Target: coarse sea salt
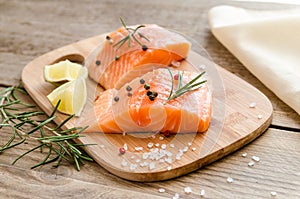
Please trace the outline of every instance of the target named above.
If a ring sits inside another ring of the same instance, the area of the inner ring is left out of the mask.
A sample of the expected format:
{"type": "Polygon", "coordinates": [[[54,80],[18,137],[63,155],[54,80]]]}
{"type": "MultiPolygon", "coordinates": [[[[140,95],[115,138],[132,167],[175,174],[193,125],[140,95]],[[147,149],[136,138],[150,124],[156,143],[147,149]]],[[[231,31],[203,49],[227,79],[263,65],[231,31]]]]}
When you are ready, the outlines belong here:
{"type": "Polygon", "coordinates": [[[156,168],[154,167],[156,167],[154,162],[151,162],[149,165],[149,169],[152,170],[156,168]]]}
{"type": "Polygon", "coordinates": [[[137,166],[137,164],[130,164],[130,170],[132,171],[136,170],[137,166]]]}
{"type": "Polygon", "coordinates": [[[174,60],[171,62],[172,66],[176,67],[180,67],[180,62],[179,62],[175,60],[174,60]]]}
{"type": "Polygon", "coordinates": [[[164,140],[164,137],[160,136],[159,139],[160,140],[164,140]]]}
{"type": "Polygon", "coordinates": [[[247,157],[247,153],[243,153],[242,156],[243,157],[247,157]]]}
{"type": "Polygon", "coordinates": [[[272,197],[276,197],[277,196],[277,192],[273,191],[270,192],[270,193],[272,197]]]}
{"type": "Polygon", "coordinates": [[[253,102],[249,104],[249,108],[255,108],[256,107],[256,103],[254,102],[253,102]]]}
{"type": "Polygon", "coordinates": [[[248,164],[249,167],[255,166],[253,165],[255,164],[254,161],[251,160],[248,164]]]}
{"type": "Polygon", "coordinates": [[[147,145],[148,148],[152,148],[154,144],[151,142],[150,141],[147,145]]]}
{"type": "Polygon", "coordinates": [[[164,188],[160,188],[159,187],[158,192],[163,193],[165,192],[165,189],[164,188]]]}
{"type": "Polygon", "coordinates": [[[168,166],[167,169],[169,171],[173,168],[170,166],[168,166]]]}
{"type": "Polygon", "coordinates": [[[176,192],[172,199],[179,199],[179,194],[177,193],[176,192]]]}
{"type": "Polygon", "coordinates": [[[205,190],[203,188],[200,192],[200,196],[203,197],[205,196],[205,190]]]}
{"type": "Polygon", "coordinates": [[[138,151],[142,151],[143,149],[143,147],[135,147],[135,150],[138,151]]]}
{"type": "Polygon", "coordinates": [[[123,158],[121,164],[124,168],[125,167],[128,165],[128,162],[124,159],[123,158]]]}
{"type": "Polygon", "coordinates": [[[229,177],[228,176],[227,181],[228,183],[232,183],[234,181],[233,178],[229,177]]]}
{"type": "Polygon", "coordinates": [[[188,146],[192,146],[192,143],[190,142],[189,141],[188,146]]]}
{"type": "Polygon", "coordinates": [[[162,149],[166,149],[167,147],[167,145],[166,144],[162,144],[161,147],[162,149]]]}
{"type": "Polygon", "coordinates": [[[188,146],[184,147],[182,151],[185,152],[189,151],[188,150],[188,147],[186,147],[188,146]]]}
{"type": "Polygon", "coordinates": [[[127,152],[128,148],[128,147],[126,143],[123,145],[123,147],[127,152]]]}
{"type": "Polygon", "coordinates": [[[141,165],[139,166],[144,167],[149,165],[149,163],[147,162],[143,162],[139,164],[141,165]]]}
{"type": "Polygon", "coordinates": [[[156,143],[155,146],[158,147],[161,145],[158,143],[156,143]]]}
{"type": "Polygon", "coordinates": [[[258,119],[262,119],[262,115],[260,113],[257,117],[258,119]]]}
{"type": "Polygon", "coordinates": [[[261,161],[259,160],[261,159],[257,156],[252,156],[252,159],[257,162],[261,161]]]}
{"type": "Polygon", "coordinates": [[[206,65],[203,65],[203,64],[199,66],[203,71],[206,67],[206,65]]]}
{"type": "Polygon", "coordinates": [[[192,191],[191,187],[186,187],[185,186],[184,191],[186,194],[190,194],[192,191]]]}
{"type": "Polygon", "coordinates": [[[172,148],[176,147],[175,146],[172,142],[169,146],[172,148]]]}
{"type": "Polygon", "coordinates": [[[194,147],[193,146],[192,151],[196,151],[196,148],[194,147]]]}

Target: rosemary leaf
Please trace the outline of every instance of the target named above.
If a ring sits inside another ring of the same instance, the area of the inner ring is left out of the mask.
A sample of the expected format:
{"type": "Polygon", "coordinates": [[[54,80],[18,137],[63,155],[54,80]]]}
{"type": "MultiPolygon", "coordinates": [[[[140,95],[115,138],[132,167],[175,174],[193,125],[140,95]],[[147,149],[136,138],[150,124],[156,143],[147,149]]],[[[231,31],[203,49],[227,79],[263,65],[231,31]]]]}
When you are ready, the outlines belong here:
{"type": "Polygon", "coordinates": [[[14,160],[12,164],[13,165],[20,159],[26,155],[30,153],[44,145],[45,144],[40,144],[42,145],[39,145],[27,151],[14,160]]]}
{"type": "Polygon", "coordinates": [[[60,101],[57,103],[49,117],[43,120],[35,119],[35,116],[48,116],[43,112],[34,110],[26,111],[21,111],[24,109],[32,108],[36,106],[24,102],[20,100],[19,95],[27,95],[27,92],[19,86],[12,86],[0,91],[0,114],[1,118],[0,129],[4,127],[11,129],[11,134],[7,141],[0,147],[0,154],[7,150],[19,145],[24,144],[26,140],[33,140],[39,143],[38,145],[25,152],[16,158],[12,163],[13,165],[28,154],[40,148],[40,152],[45,155],[41,161],[31,167],[33,169],[49,163],[56,162],[54,167],[58,167],[64,159],[72,164],[75,164],[77,170],[80,170],[80,164],[84,164],[84,160],[89,161],[93,161],[93,159],[82,153],[79,148],[90,145],[91,144],[77,144],[73,143],[73,140],[85,136],[79,134],[88,127],[75,127],[64,130],[60,129],[75,116],[73,115],[68,117],[58,125],[53,127],[47,126],[51,123],[53,126],[53,121],[56,117],[55,114],[60,103],[60,101]],[[52,133],[52,136],[46,136],[46,133],[52,133]]]}

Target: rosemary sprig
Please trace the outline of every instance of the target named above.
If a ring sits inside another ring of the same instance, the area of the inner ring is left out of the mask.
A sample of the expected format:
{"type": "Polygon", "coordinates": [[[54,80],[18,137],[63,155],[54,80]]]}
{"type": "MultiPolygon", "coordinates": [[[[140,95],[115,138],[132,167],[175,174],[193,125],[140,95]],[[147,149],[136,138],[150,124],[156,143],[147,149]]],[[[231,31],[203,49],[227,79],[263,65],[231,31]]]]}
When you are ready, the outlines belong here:
{"type": "Polygon", "coordinates": [[[167,102],[171,100],[179,97],[188,92],[190,92],[198,89],[201,88],[202,84],[208,81],[206,80],[205,80],[198,82],[196,81],[199,79],[205,74],[205,71],[201,73],[194,78],[190,81],[184,85],[183,85],[182,81],[183,79],[184,71],[178,71],[177,77],[178,76],[177,82],[177,86],[175,92],[174,89],[174,78],[172,73],[169,68],[168,70],[169,72],[172,80],[171,89],[170,93],[167,99],[167,102]]]}
{"type": "Polygon", "coordinates": [[[128,47],[130,47],[131,43],[131,40],[134,40],[144,49],[148,48],[144,45],[142,43],[136,36],[137,33],[141,38],[142,38],[148,41],[150,40],[145,36],[142,33],[138,32],[139,29],[145,27],[145,25],[140,25],[135,28],[135,29],[128,27],[127,26],[123,19],[120,16],[120,20],[125,30],[126,29],[128,31],[128,35],[113,45],[113,47],[117,47],[116,50],[117,50],[127,42],[128,47]]]}
{"type": "Polygon", "coordinates": [[[39,149],[44,156],[42,160],[35,165],[31,167],[32,169],[43,165],[56,162],[54,167],[58,167],[62,162],[63,159],[71,163],[74,163],[78,171],[80,170],[80,165],[84,163],[84,160],[89,161],[93,161],[90,157],[82,153],[78,147],[84,147],[90,144],[75,144],[72,140],[82,137],[80,133],[88,127],[76,127],[62,131],[61,127],[75,116],[73,114],[67,118],[60,124],[50,128],[50,124],[54,125],[53,121],[56,117],[55,114],[59,105],[60,101],[58,103],[55,107],[52,113],[48,116],[43,112],[35,110],[28,111],[29,108],[33,108],[35,106],[25,103],[19,99],[18,95],[27,95],[25,89],[19,86],[13,86],[5,89],[0,92],[0,113],[1,117],[0,128],[7,128],[11,129],[11,133],[10,137],[0,148],[0,154],[5,151],[12,148],[25,143],[31,139],[39,144],[22,154],[11,163],[14,164],[26,155],[39,149]],[[38,120],[36,116],[45,117],[42,121],[38,120]],[[45,135],[50,133],[54,135],[45,135]]]}

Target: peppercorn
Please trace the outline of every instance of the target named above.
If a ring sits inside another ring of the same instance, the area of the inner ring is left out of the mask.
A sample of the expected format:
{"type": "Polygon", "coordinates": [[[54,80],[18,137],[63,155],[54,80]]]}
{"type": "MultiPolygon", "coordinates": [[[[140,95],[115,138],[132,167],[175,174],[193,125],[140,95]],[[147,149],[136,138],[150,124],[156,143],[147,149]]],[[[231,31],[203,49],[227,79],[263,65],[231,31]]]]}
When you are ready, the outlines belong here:
{"type": "Polygon", "coordinates": [[[115,102],[118,102],[119,101],[119,97],[117,96],[115,96],[114,99],[115,102]]]}
{"type": "Polygon", "coordinates": [[[128,92],[132,90],[132,88],[128,85],[126,88],[126,89],[128,92]]]}
{"type": "Polygon", "coordinates": [[[100,60],[96,60],[96,62],[95,62],[97,66],[100,66],[101,62],[100,60]]]}
{"type": "Polygon", "coordinates": [[[144,79],[140,79],[140,84],[144,84],[145,82],[145,80],[144,79]]]}
{"type": "Polygon", "coordinates": [[[142,50],[145,51],[149,48],[145,45],[142,45],[142,50]]]}
{"type": "Polygon", "coordinates": [[[148,90],[150,89],[150,85],[149,84],[145,84],[144,87],[147,91],[148,90]]]}

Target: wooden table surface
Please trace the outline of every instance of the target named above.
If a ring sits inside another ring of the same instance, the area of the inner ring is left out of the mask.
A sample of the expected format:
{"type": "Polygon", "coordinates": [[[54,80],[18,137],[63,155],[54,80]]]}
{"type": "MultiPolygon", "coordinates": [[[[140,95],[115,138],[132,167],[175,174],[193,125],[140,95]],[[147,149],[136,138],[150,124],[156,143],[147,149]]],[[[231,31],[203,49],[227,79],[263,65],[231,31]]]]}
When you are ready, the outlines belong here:
{"type": "MultiPolygon", "coordinates": [[[[155,23],[165,27],[177,30],[195,39],[205,48],[216,63],[245,80],[260,90],[269,98],[273,105],[274,111],[272,124],[264,134],[248,145],[228,156],[216,162],[187,175],[167,181],[148,183],[140,183],[124,180],[111,174],[95,163],[87,163],[79,173],[73,166],[66,163],[54,170],[50,165],[31,170],[33,163],[39,152],[31,154],[12,166],[12,161],[26,149],[22,146],[0,153],[0,198],[145,198],[171,198],[177,193],[183,198],[200,198],[200,190],[205,189],[205,198],[272,198],[270,191],[278,192],[276,198],[300,198],[300,116],[279,99],[258,80],[223,46],[218,42],[210,32],[207,20],[207,11],[215,5],[226,4],[240,6],[245,8],[270,10],[295,7],[286,5],[276,4],[236,2],[215,0],[187,0],[154,0],[148,1],[134,0],[130,1],[106,0],[99,1],[89,0],[84,1],[80,0],[67,1],[53,0],[38,1],[34,0],[0,0],[0,89],[13,85],[19,84],[22,70],[27,63],[38,56],[62,46],[93,36],[113,30],[120,26],[118,20],[119,16],[125,18],[128,24],[155,23]],[[254,154],[262,160],[253,167],[246,166],[254,154]],[[193,192],[185,195],[183,188],[187,186],[191,187],[193,192]],[[225,182],[229,176],[234,179],[233,183],[225,182]],[[158,192],[159,187],[166,189],[164,193],[158,192]],[[246,158],[241,157],[243,153],[249,154],[246,158]]],[[[12,133],[0,129],[0,143],[12,133]]],[[[28,148],[33,144],[29,142],[28,148]]]]}

